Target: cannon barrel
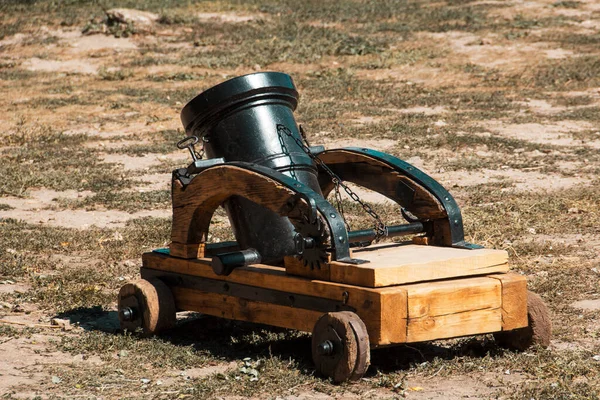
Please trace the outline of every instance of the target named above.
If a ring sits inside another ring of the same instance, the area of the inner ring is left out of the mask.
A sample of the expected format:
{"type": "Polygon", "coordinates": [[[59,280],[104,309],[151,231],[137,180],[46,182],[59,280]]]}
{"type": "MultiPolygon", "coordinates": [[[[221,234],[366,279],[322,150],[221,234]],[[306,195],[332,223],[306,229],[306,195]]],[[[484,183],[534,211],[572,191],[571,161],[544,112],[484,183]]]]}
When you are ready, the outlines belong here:
{"type": "MultiPolygon", "coordinates": [[[[291,177],[308,186],[318,194],[322,194],[317,177],[317,169],[311,159],[297,144],[294,139],[302,139],[293,114],[298,102],[298,93],[290,76],[284,73],[272,72],[261,72],[233,78],[206,90],[187,103],[181,113],[181,120],[187,133],[202,138],[207,158],[223,158],[225,162],[240,161],[254,163],[273,169],[291,177]],[[292,135],[282,135],[277,127],[283,125],[292,135]]],[[[288,219],[243,198],[234,196],[223,203],[240,248],[253,248],[259,252],[265,263],[280,263],[285,255],[295,255],[294,228],[288,219]]]]}

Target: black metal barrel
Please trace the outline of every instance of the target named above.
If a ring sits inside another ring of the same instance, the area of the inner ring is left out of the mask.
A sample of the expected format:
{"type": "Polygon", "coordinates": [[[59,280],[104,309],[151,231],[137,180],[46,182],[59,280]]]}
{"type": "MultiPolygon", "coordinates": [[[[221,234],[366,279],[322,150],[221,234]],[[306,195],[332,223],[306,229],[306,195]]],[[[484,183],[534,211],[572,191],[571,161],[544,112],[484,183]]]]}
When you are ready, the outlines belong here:
{"type": "MultiPolygon", "coordinates": [[[[275,72],[260,72],[230,79],[199,94],[184,107],[181,113],[181,119],[187,134],[205,139],[204,147],[208,158],[222,157],[226,162],[241,161],[254,163],[271,168],[289,176],[309,186],[317,193],[321,193],[317,178],[317,170],[311,159],[291,137],[277,129],[278,124],[285,126],[297,140],[301,137],[293,112],[297,106],[298,94],[291,77],[287,74],[275,72]]],[[[242,248],[254,248],[261,254],[263,262],[272,263],[280,262],[284,255],[295,255],[294,228],[287,218],[278,215],[246,199],[235,196],[226,201],[224,205],[238,242],[242,248]]]]}

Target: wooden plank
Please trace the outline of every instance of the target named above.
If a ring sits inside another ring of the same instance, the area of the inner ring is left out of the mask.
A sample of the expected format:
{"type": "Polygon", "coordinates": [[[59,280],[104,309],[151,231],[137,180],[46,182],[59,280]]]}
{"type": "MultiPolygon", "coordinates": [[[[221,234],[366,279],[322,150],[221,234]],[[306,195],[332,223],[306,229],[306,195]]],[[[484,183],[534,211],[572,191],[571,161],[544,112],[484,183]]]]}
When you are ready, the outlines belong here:
{"type": "Polygon", "coordinates": [[[247,300],[235,297],[211,293],[207,293],[192,289],[173,287],[172,290],[177,308],[190,311],[196,311],[215,316],[235,320],[266,324],[285,328],[294,329],[307,332],[311,332],[317,320],[322,314],[321,312],[247,300]]]}
{"type": "Polygon", "coordinates": [[[465,312],[461,313],[411,319],[408,320],[407,342],[417,342],[479,334],[496,332],[501,330],[502,322],[501,308],[494,309],[485,309],[465,312]]]}
{"type": "Polygon", "coordinates": [[[506,274],[498,274],[490,275],[489,277],[500,281],[502,289],[502,330],[510,330],[528,326],[527,307],[527,283],[525,277],[514,273],[508,273],[506,274]]]}
{"type": "Polygon", "coordinates": [[[424,246],[403,243],[399,244],[383,244],[354,251],[354,257],[370,261],[365,264],[348,264],[334,261],[330,263],[330,277],[331,281],[367,287],[382,287],[416,282],[437,280],[465,276],[482,275],[492,273],[502,273],[508,271],[508,253],[503,250],[483,249],[471,250],[443,247],[424,246]]]}
{"type": "Polygon", "coordinates": [[[486,277],[477,277],[408,285],[404,286],[408,293],[408,305],[407,338],[408,342],[415,342],[499,331],[502,324],[502,292],[499,280],[486,277]]]}
{"type": "Polygon", "coordinates": [[[500,309],[502,305],[501,283],[497,280],[484,277],[463,279],[408,285],[404,286],[408,293],[408,318],[411,319],[445,315],[484,309],[500,309]]]}
{"type": "Polygon", "coordinates": [[[376,289],[359,287],[331,282],[312,280],[306,278],[287,275],[283,268],[259,264],[236,269],[228,276],[221,276],[214,274],[207,258],[194,260],[177,258],[158,253],[145,253],[142,257],[144,267],[152,269],[202,277],[229,282],[244,284],[257,287],[274,289],[291,293],[302,294],[335,300],[342,302],[346,298],[346,304],[354,308],[367,327],[371,340],[374,345],[392,344],[391,340],[400,340],[393,343],[403,343],[406,333],[406,290],[400,287],[376,289]]]}

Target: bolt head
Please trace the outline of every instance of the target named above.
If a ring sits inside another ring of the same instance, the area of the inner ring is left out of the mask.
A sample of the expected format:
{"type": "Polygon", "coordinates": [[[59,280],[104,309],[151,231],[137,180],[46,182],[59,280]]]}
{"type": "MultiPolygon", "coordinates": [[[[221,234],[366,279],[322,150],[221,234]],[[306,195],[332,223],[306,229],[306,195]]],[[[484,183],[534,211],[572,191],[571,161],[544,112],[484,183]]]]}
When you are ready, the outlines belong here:
{"type": "Polygon", "coordinates": [[[132,321],[136,318],[134,309],[129,307],[125,307],[119,310],[119,316],[121,320],[126,321],[132,321]]]}
{"type": "Polygon", "coordinates": [[[317,350],[318,354],[321,355],[327,356],[332,355],[334,351],[334,347],[332,342],[328,340],[326,340],[318,345],[317,350]]]}

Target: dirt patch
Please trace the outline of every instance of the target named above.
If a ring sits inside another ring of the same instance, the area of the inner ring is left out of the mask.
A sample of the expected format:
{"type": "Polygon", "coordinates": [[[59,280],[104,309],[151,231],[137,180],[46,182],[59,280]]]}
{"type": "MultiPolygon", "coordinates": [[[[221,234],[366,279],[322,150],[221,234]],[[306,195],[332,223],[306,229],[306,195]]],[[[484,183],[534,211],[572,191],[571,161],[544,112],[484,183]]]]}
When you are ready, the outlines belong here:
{"type": "Polygon", "coordinates": [[[485,128],[496,134],[506,137],[525,140],[535,143],[562,146],[582,146],[600,149],[600,140],[576,140],[570,134],[580,132],[596,128],[594,125],[586,121],[560,121],[552,123],[543,123],[507,124],[501,121],[491,120],[485,123],[485,128]]]}
{"type": "Polygon", "coordinates": [[[58,72],[62,72],[86,74],[97,74],[99,67],[97,63],[90,60],[82,60],[76,59],[63,61],[59,60],[42,59],[35,57],[23,62],[22,67],[30,71],[58,72]]]}
{"type": "Polygon", "coordinates": [[[166,218],[171,217],[172,210],[148,210],[132,213],[114,210],[100,211],[70,210],[23,210],[15,209],[2,212],[2,218],[11,218],[33,224],[46,224],[52,226],[57,226],[80,229],[85,229],[94,226],[102,228],[107,227],[111,228],[124,226],[128,220],[145,217],[166,218]]]}
{"type": "Polygon", "coordinates": [[[83,36],[72,39],[66,42],[71,46],[70,52],[76,54],[99,50],[110,49],[117,51],[126,50],[134,50],[139,47],[133,42],[131,38],[116,38],[112,36],[101,34],[93,34],[95,35],[83,36]]]}
{"type": "Polygon", "coordinates": [[[537,114],[546,115],[553,115],[564,111],[568,108],[564,107],[560,107],[554,106],[547,101],[543,100],[533,99],[529,99],[526,101],[516,102],[516,103],[528,108],[531,111],[537,114]]]}
{"type": "Polygon", "coordinates": [[[180,160],[183,155],[180,151],[168,154],[147,154],[140,156],[132,156],[124,154],[108,154],[100,156],[105,163],[116,163],[122,165],[124,171],[146,170],[154,166],[158,166],[165,162],[169,162],[169,165],[177,165],[174,160],[180,160]]]}
{"type": "MultiPolygon", "coordinates": [[[[0,381],[0,393],[8,393],[13,389],[20,387],[43,384],[52,384],[52,377],[44,372],[44,367],[51,364],[76,363],[83,362],[88,363],[99,364],[102,362],[96,357],[89,357],[84,362],[81,357],[69,355],[65,353],[47,350],[50,339],[59,339],[45,334],[35,334],[27,338],[4,338],[0,343],[0,376],[4,377],[0,381]]],[[[20,389],[19,394],[24,394],[20,389]]]]}
{"type": "Polygon", "coordinates": [[[542,173],[537,171],[526,171],[507,168],[506,169],[496,170],[485,169],[474,171],[455,171],[439,173],[432,173],[433,177],[441,182],[447,187],[464,187],[475,186],[485,184],[504,184],[517,191],[544,190],[559,190],[582,185],[587,185],[592,182],[592,178],[572,177],[567,177],[559,175],[542,173]]]}
{"type": "Polygon", "coordinates": [[[595,311],[600,310],[600,299],[588,299],[586,300],[582,300],[575,302],[571,304],[572,307],[588,311],[595,311]]]}
{"type": "Polygon", "coordinates": [[[133,190],[140,191],[144,191],[163,190],[170,189],[171,185],[171,180],[172,176],[171,173],[158,173],[156,174],[150,174],[144,175],[138,178],[142,183],[134,187],[133,190]]]}
{"type": "MultiPolygon", "coordinates": [[[[46,224],[52,226],[57,226],[84,229],[92,226],[103,227],[117,227],[124,226],[127,221],[132,219],[150,216],[160,218],[167,218],[171,216],[171,209],[157,210],[148,210],[131,213],[113,210],[98,210],[94,211],[80,210],[62,210],[57,207],[57,200],[61,198],[73,200],[82,199],[94,194],[89,191],[79,192],[72,190],[61,192],[44,189],[30,190],[26,199],[11,197],[2,197],[2,202],[14,208],[1,211],[2,218],[11,218],[33,224],[46,224]]],[[[165,181],[168,185],[171,181],[165,181]]]]}
{"type": "Polygon", "coordinates": [[[201,13],[197,13],[196,16],[200,21],[216,21],[226,23],[242,23],[251,21],[259,19],[264,19],[267,17],[264,15],[250,14],[226,13],[228,12],[218,13],[205,12],[201,13]]]}
{"type": "Polygon", "coordinates": [[[63,192],[42,188],[28,191],[26,199],[15,197],[2,197],[2,203],[7,204],[16,209],[27,210],[33,210],[35,211],[50,207],[56,204],[56,200],[61,198],[74,200],[75,199],[81,199],[89,196],[93,194],[91,191],[84,191],[68,190],[63,192]]]}

